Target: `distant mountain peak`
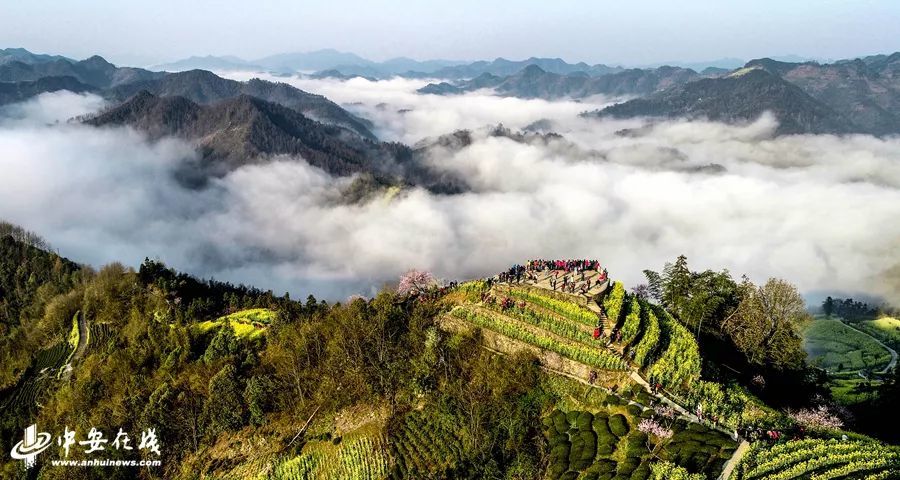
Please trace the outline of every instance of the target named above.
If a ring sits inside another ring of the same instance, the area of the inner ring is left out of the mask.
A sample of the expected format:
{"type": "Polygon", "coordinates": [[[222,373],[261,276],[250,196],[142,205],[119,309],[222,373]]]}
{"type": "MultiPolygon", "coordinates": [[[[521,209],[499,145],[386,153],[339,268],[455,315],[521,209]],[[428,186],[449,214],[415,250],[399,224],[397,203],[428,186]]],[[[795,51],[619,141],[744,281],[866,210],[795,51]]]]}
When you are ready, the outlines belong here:
{"type": "Polygon", "coordinates": [[[93,55],[93,56],[81,61],[82,64],[107,68],[115,68],[115,65],[114,65],[101,56],[97,55],[93,55]]]}
{"type": "Polygon", "coordinates": [[[520,71],[520,75],[527,77],[533,77],[542,75],[547,72],[539,66],[534,64],[530,64],[520,71]]]}

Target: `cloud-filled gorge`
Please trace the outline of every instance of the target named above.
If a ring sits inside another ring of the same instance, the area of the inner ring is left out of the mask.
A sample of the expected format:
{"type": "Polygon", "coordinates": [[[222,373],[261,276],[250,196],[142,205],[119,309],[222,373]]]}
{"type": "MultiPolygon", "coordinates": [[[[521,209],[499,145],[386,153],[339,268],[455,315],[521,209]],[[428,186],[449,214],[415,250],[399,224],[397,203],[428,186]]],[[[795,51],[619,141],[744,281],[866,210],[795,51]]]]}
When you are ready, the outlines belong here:
{"type": "Polygon", "coordinates": [[[473,189],[468,193],[442,197],[417,188],[356,205],[333,202],[335,191],[351,183],[351,178],[334,178],[293,157],[242,167],[196,191],[177,183],[173,171],[194,155],[189,145],[173,140],[148,143],[140,134],[124,129],[99,129],[66,123],[65,119],[101,108],[98,97],[54,93],[5,110],[0,136],[0,217],[41,234],[64,255],[96,266],[116,260],[136,267],[147,255],[197,275],[336,299],[355,293],[368,294],[410,267],[427,269],[446,279],[482,276],[529,257],[597,257],[608,265],[613,276],[632,284],[641,281],[641,269],[656,268],[683,252],[695,268],[726,268],[759,280],[773,275],[788,278],[806,291],[873,291],[900,302],[900,139],[879,139],[867,136],[792,136],[773,139],[774,121],[766,117],[744,127],[700,122],[647,123],[581,119],[576,115],[595,104],[502,98],[479,93],[455,97],[421,96],[413,92],[425,82],[406,80],[375,81],[291,80],[300,88],[322,94],[373,120],[381,137],[413,144],[461,128],[475,128],[475,142],[462,149],[434,148],[428,157],[434,168],[463,176],[473,189]],[[544,118],[562,138],[524,142],[488,135],[482,126],[502,123],[516,131],[544,118]]]}

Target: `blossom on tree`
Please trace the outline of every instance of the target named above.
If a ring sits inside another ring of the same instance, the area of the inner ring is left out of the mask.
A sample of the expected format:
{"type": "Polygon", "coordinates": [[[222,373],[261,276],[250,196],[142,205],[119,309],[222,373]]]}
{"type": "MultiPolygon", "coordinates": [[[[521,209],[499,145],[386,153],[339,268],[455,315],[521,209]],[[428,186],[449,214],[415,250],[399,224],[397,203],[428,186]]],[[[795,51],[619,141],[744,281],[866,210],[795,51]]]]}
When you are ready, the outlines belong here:
{"type": "Polygon", "coordinates": [[[672,430],[665,427],[653,419],[643,419],[638,425],[638,430],[648,435],[652,435],[662,440],[670,439],[673,435],[672,430]]]}
{"type": "Polygon", "coordinates": [[[833,413],[823,404],[815,408],[802,409],[789,415],[799,424],[807,428],[818,429],[837,429],[843,427],[843,422],[838,416],[833,413]]]}
{"type": "Polygon", "coordinates": [[[435,280],[431,273],[412,269],[402,275],[400,281],[398,288],[398,292],[401,294],[418,294],[423,292],[435,284],[435,280]]]}

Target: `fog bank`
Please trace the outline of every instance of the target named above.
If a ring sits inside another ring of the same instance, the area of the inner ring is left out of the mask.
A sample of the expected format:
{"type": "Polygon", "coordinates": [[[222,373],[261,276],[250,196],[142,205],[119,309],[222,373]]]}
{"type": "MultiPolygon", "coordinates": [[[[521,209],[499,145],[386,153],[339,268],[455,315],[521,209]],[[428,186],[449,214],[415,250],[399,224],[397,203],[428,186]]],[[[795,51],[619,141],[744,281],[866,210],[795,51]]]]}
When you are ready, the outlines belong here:
{"type": "Polygon", "coordinates": [[[173,140],[151,143],[128,129],[96,129],[52,121],[100,108],[103,103],[93,96],[52,93],[6,110],[0,133],[0,217],[44,235],[63,255],[96,265],[117,260],[136,267],[144,257],[155,257],[196,275],[248,283],[301,297],[309,293],[337,300],[355,292],[368,295],[409,268],[427,269],[446,279],[465,279],[495,272],[515,262],[534,257],[596,257],[608,265],[612,276],[633,284],[641,281],[641,269],[656,268],[683,252],[695,268],[723,268],[761,280],[774,275],[790,279],[804,290],[869,291],[900,302],[900,189],[900,140],[868,137],[802,136],[771,138],[776,123],[769,116],[742,127],[703,122],[597,121],[576,116],[603,103],[555,102],[498,98],[483,92],[454,97],[415,95],[420,82],[400,79],[380,82],[292,79],[298,87],[325,95],[374,121],[382,138],[414,143],[462,128],[475,128],[475,142],[463,149],[432,149],[428,159],[437,168],[463,175],[474,189],[470,193],[441,197],[417,188],[359,205],[337,205],[331,199],[334,191],[348,184],[350,178],[334,178],[294,157],[238,169],[203,190],[185,190],[173,177],[174,168],[194,155],[189,145],[173,140]],[[483,126],[500,123],[517,130],[542,119],[564,138],[523,142],[488,135],[483,126]]]}

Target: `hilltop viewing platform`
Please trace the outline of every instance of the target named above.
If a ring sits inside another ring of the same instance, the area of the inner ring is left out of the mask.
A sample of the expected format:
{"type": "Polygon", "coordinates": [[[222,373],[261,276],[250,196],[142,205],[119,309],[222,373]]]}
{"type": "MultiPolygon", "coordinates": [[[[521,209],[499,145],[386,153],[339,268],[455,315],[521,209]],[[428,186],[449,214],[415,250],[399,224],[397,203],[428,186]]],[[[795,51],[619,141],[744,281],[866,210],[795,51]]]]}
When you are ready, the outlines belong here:
{"type": "Polygon", "coordinates": [[[582,260],[530,260],[523,265],[514,265],[506,271],[502,272],[495,277],[501,283],[527,284],[557,292],[579,295],[586,298],[595,298],[606,290],[609,283],[608,271],[596,260],[580,259],[582,260]]]}

